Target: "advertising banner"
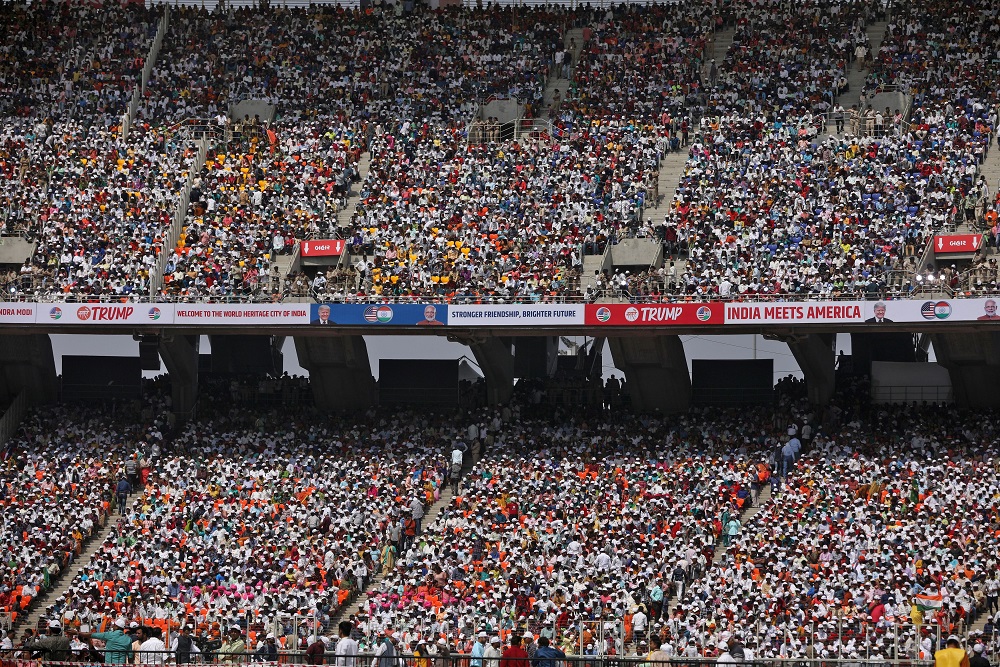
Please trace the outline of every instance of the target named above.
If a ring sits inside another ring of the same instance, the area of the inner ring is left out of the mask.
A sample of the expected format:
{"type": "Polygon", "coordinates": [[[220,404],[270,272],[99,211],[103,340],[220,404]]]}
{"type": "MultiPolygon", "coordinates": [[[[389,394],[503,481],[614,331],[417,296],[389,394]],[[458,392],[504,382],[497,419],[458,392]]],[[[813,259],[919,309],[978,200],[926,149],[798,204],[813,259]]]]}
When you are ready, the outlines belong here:
{"type": "Polygon", "coordinates": [[[934,323],[984,321],[993,321],[1000,324],[1000,314],[998,314],[998,300],[990,297],[980,299],[934,299],[889,301],[885,302],[885,317],[888,322],[912,323],[923,322],[934,323]]]}
{"type": "Polygon", "coordinates": [[[38,309],[38,305],[34,303],[0,303],[0,323],[7,324],[32,324],[36,322],[36,314],[38,309]]]}
{"type": "Polygon", "coordinates": [[[118,304],[102,303],[73,304],[64,303],[53,305],[39,305],[36,314],[36,322],[40,324],[49,324],[66,325],[70,324],[99,326],[106,325],[161,325],[174,323],[174,304],[155,304],[123,303],[118,304]]]}
{"type": "Polygon", "coordinates": [[[812,324],[835,323],[863,323],[870,315],[866,316],[866,312],[871,312],[873,302],[858,301],[854,302],[839,302],[771,303],[731,302],[725,303],[725,324],[790,324],[805,323],[812,324]]]}
{"type": "Polygon", "coordinates": [[[724,324],[724,305],[720,303],[695,304],[686,303],[682,304],[590,304],[586,306],[586,325],[625,326],[719,325],[724,324]]]}
{"type": "Polygon", "coordinates": [[[585,309],[583,305],[534,304],[512,305],[449,305],[448,310],[448,323],[452,326],[572,326],[585,324],[585,309]]]}
{"type": "Polygon", "coordinates": [[[342,239],[328,239],[326,240],[311,240],[303,241],[301,245],[301,256],[306,257],[333,256],[342,255],[345,249],[345,241],[342,239]]]}
{"type": "Polygon", "coordinates": [[[441,304],[312,304],[308,324],[320,326],[326,325],[441,326],[448,324],[448,306],[441,304]]]}
{"type": "Polygon", "coordinates": [[[176,304],[173,324],[184,325],[300,325],[309,324],[310,304],[176,304]]]}
{"type": "Polygon", "coordinates": [[[980,249],[982,245],[982,234],[961,234],[959,235],[943,235],[935,236],[934,241],[934,250],[936,254],[963,253],[974,253],[980,249]]]}

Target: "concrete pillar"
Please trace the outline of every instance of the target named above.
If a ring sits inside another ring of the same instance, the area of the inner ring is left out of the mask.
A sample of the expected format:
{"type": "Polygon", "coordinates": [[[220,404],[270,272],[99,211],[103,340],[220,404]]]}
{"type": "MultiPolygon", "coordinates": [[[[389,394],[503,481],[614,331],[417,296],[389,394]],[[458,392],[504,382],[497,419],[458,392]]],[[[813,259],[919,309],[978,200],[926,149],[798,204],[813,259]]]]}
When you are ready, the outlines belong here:
{"type": "Polygon", "coordinates": [[[688,410],[691,398],[691,380],[683,344],[677,335],[660,335],[653,337],[610,337],[608,341],[615,365],[624,372],[633,408],[639,412],[682,413],[688,410]]]}
{"type": "Polygon", "coordinates": [[[58,398],[58,384],[51,341],[47,334],[29,334],[25,335],[5,334],[0,337],[0,391],[3,395],[4,402],[10,402],[24,390],[29,403],[35,405],[53,402],[58,398]]]}
{"type": "Polygon", "coordinates": [[[450,336],[449,340],[460,342],[469,346],[486,380],[487,401],[489,405],[502,405],[508,403],[512,395],[515,375],[514,370],[514,360],[511,350],[511,339],[485,336],[459,337],[450,336]]]}
{"type": "Polygon", "coordinates": [[[795,335],[784,339],[803,373],[806,383],[808,398],[813,405],[822,406],[827,405],[834,395],[836,384],[835,370],[836,366],[836,334],[830,333],[795,335]]]}
{"type": "Polygon", "coordinates": [[[166,367],[170,378],[172,393],[172,409],[179,423],[192,418],[197,398],[198,386],[199,348],[200,336],[169,335],[161,337],[159,344],[159,353],[166,367]]]}
{"type": "Polygon", "coordinates": [[[366,345],[363,336],[300,336],[294,338],[299,364],[308,370],[316,407],[323,412],[333,412],[366,409],[376,404],[376,389],[366,345]]]}
{"type": "Polygon", "coordinates": [[[963,332],[933,334],[931,339],[937,362],[949,370],[954,398],[959,406],[965,408],[1000,408],[1000,332],[963,332]]]}

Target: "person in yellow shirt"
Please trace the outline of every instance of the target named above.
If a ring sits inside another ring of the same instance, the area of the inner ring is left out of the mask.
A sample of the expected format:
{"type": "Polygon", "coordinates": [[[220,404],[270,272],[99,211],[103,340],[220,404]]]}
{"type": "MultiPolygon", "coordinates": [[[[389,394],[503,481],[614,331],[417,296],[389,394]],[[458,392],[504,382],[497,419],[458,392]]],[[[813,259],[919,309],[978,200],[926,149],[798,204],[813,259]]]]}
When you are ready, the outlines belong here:
{"type": "Polygon", "coordinates": [[[960,647],[960,641],[957,636],[953,635],[948,637],[945,648],[940,650],[935,653],[935,667],[969,667],[970,663],[969,658],[965,650],[960,647]]]}

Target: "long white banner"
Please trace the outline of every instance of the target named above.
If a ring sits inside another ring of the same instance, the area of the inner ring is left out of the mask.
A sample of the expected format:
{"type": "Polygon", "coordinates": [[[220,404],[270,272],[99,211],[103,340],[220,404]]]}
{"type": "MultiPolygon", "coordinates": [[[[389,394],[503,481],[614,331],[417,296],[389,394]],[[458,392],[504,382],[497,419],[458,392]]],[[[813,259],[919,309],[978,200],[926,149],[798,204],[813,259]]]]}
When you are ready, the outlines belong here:
{"type": "Polygon", "coordinates": [[[647,308],[675,311],[682,316],[669,320],[646,320],[638,315],[644,307],[625,304],[562,305],[558,304],[436,305],[431,309],[419,305],[339,304],[322,305],[291,303],[264,304],[18,303],[0,303],[0,325],[30,325],[94,327],[117,325],[160,327],[166,325],[212,326],[293,326],[328,321],[340,326],[352,326],[377,321],[381,311],[397,311],[398,317],[385,320],[384,326],[399,326],[429,323],[454,327],[494,327],[663,326],[696,325],[700,326],[830,324],[884,324],[899,323],[936,325],[951,322],[1000,322],[999,298],[972,299],[924,299],[872,301],[755,303],[749,302],[662,304],[647,308]],[[412,317],[403,317],[407,309],[417,313],[412,317]]]}
{"type": "Polygon", "coordinates": [[[524,305],[513,304],[509,305],[448,305],[448,322],[450,326],[577,326],[584,324],[585,307],[581,305],[524,305]]]}

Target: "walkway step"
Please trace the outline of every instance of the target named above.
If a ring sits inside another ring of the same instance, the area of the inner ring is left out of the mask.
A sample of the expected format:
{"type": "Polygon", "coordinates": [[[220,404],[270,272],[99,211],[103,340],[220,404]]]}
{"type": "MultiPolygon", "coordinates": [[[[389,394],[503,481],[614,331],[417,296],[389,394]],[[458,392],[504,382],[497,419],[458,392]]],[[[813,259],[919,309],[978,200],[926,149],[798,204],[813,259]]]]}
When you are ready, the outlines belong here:
{"type": "Polygon", "coordinates": [[[45,617],[47,609],[62,597],[69,589],[75,578],[90,564],[91,558],[100,548],[108,537],[117,528],[120,517],[113,509],[106,521],[104,526],[95,531],[84,543],[82,551],[74,560],[53,582],[49,589],[40,593],[32,602],[31,611],[20,619],[13,627],[13,632],[19,632],[23,628],[37,628],[39,621],[45,617]]]}
{"type": "MultiPolygon", "coordinates": [[[[335,628],[341,621],[346,620],[353,614],[364,613],[368,602],[368,593],[378,591],[386,575],[380,570],[378,574],[369,581],[365,588],[353,602],[344,606],[340,613],[330,623],[330,628],[335,628]]],[[[436,521],[442,512],[450,503],[453,497],[451,484],[441,488],[440,498],[425,511],[424,524],[425,529],[436,521]]],[[[404,554],[400,554],[397,559],[402,558],[404,554]]]]}
{"type": "Polygon", "coordinates": [[[337,225],[338,229],[343,229],[351,226],[351,221],[357,206],[360,202],[361,196],[361,189],[370,170],[371,162],[371,155],[369,151],[365,151],[360,157],[357,166],[360,179],[358,183],[351,183],[349,191],[349,195],[344,206],[337,214],[337,225]]]}

